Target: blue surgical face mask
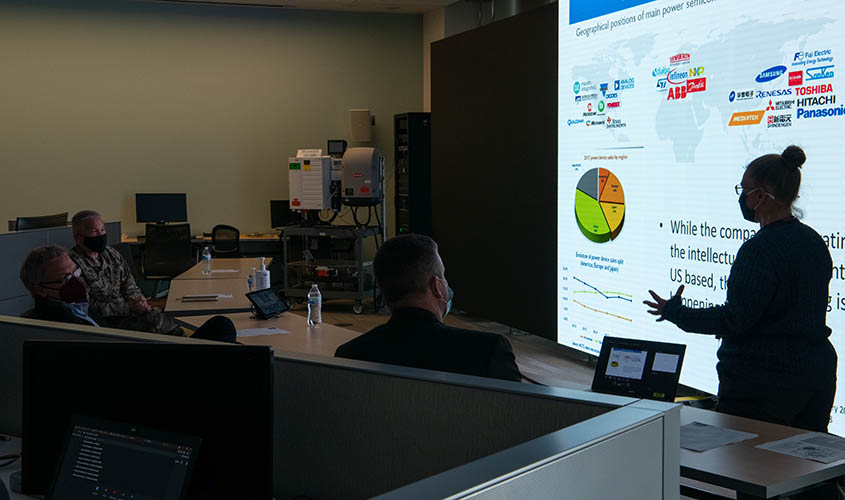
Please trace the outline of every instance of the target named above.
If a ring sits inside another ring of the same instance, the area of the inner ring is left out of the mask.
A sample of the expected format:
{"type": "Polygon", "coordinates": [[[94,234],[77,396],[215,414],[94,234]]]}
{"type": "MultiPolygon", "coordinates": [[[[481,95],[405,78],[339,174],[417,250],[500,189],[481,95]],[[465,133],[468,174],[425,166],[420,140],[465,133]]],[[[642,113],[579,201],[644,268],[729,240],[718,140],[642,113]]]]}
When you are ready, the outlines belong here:
{"type": "MultiPolygon", "coordinates": [[[[452,306],[452,302],[454,295],[454,291],[448,286],[448,282],[443,278],[438,277],[437,279],[441,280],[447,285],[448,295],[448,300],[446,300],[446,309],[441,318],[442,321],[450,312],[452,306]]],[[[439,299],[442,300],[444,299],[439,299]]]]}

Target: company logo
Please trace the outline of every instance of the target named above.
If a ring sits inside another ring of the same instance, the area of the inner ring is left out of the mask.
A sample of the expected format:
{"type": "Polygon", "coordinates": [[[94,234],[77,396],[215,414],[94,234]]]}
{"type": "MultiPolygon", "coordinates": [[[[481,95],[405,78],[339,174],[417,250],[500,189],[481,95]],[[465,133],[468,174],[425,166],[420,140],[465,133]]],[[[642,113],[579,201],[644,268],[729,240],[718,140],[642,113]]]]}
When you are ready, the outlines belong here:
{"type": "Polygon", "coordinates": [[[781,115],[771,115],[767,117],[767,128],[776,128],[791,127],[792,123],[791,119],[791,115],[787,114],[781,115]]]}
{"type": "Polygon", "coordinates": [[[810,97],[806,97],[797,99],[797,106],[800,107],[815,106],[819,106],[830,105],[835,104],[836,100],[836,95],[821,95],[823,96],[810,97]]]}
{"type": "Polygon", "coordinates": [[[616,101],[612,102],[608,102],[606,106],[610,109],[611,108],[619,108],[621,104],[619,101],[616,101]]]}
{"type": "Polygon", "coordinates": [[[695,68],[691,68],[688,73],[688,74],[690,78],[702,76],[704,71],[704,67],[699,67],[695,68]]]}
{"type": "Polygon", "coordinates": [[[614,92],[607,92],[604,97],[607,99],[614,99],[618,98],[618,93],[614,92]]]}
{"type": "Polygon", "coordinates": [[[677,86],[670,88],[667,96],[667,100],[678,100],[686,98],[687,94],[687,87],[682,85],[683,86],[677,86]]]}
{"type": "Polygon", "coordinates": [[[604,97],[608,89],[608,83],[601,83],[599,86],[599,88],[602,94],[604,97]]]}
{"type": "Polygon", "coordinates": [[[666,79],[669,83],[677,85],[682,83],[686,80],[688,73],[685,69],[684,71],[673,71],[666,75],[666,79]]]}
{"type": "Polygon", "coordinates": [[[686,53],[679,53],[669,58],[670,65],[676,65],[686,63],[688,63],[690,59],[690,54],[686,53]]]}
{"type": "Polygon", "coordinates": [[[845,116],[845,105],[840,105],[839,107],[823,108],[822,109],[806,110],[802,108],[798,108],[796,116],[797,119],[803,119],[828,117],[845,116]]]}
{"type": "Polygon", "coordinates": [[[831,49],[823,49],[825,50],[805,51],[795,52],[793,59],[792,66],[804,66],[825,63],[832,63],[833,58],[831,49]]]}
{"type": "Polygon", "coordinates": [[[575,82],[573,88],[574,93],[576,94],[580,93],[581,87],[580,82],[575,82]]]}
{"type": "Polygon", "coordinates": [[[729,102],[734,102],[734,101],[736,97],[736,93],[735,91],[731,91],[729,95],[729,102]]]}
{"type": "Polygon", "coordinates": [[[778,97],[783,96],[792,95],[792,89],[789,88],[785,89],[778,89],[766,91],[757,91],[756,96],[754,96],[758,99],[765,99],[773,97],[778,97]]]}
{"type": "Polygon", "coordinates": [[[759,111],[750,111],[733,113],[728,124],[730,126],[755,125],[760,123],[765,113],[765,112],[761,110],[759,111]]]}
{"type": "Polygon", "coordinates": [[[575,103],[580,103],[582,99],[582,97],[580,96],[575,96],[575,103]]]}
{"type": "Polygon", "coordinates": [[[652,74],[653,77],[658,77],[663,76],[667,74],[671,71],[669,67],[665,66],[660,66],[662,67],[657,67],[653,69],[652,74]]]}
{"type": "Polygon", "coordinates": [[[773,102],[770,98],[768,106],[766,107],[766,111],[774,111],[775,109],[773,103],[773,102]]]}
{"type": "Polygon", "coordinates": [[[599,101],[598,106],[598,112],[603,112],[605,108],[605,102],[603,101],[599,101]]]}
{"type": "Polygon", "coordinates": [[[768,82],[774,80],[778,78],[786,72],[787,68],[781,65],[764,70],[754,79],[759,83],[763,83],[768,82]]]}
{"type": "Polygon", "coordinates": [[[609,116],[606,121],[606,127],[609,128],[623,128],[627,126],[628,125],[624,122],[618,119],[611,119],[609,116]]]}
{"type": "Polygon", "coordinates": [[[831,78],[834,76],[834,65],[827,65],[813,68],[809,68],[805,70],[807,75],[807,81],[831,78]]]}
{"type": "Polygon", "coordinates": [[[657,81],[656,87],[658,92],[661,92],[666,91],[667,87],[667,80],[663,79],[661,79],[657,81]]]}
{"type": "Polygon", "coordinates": [[[595,91],[597,89],[597,85],[596,84],[591,82],[592,81],[581,81],[580,84],[580,91],[583,92],[595,91]]]}
{"type": "Polygon", "coordinates": [[[744,90],[742,91],[733,91],[729,94],[728,98],[730,102],[734,102],[734,100],[739,101],[750,100],[754,98],[754,90],[744,90]]]}
{"type": "Polygon", "coordinates": [[[803,84],[803,71],[794,71],[789,73],[788,77],[789,79],[789,86],[794,86],[803,84]]]}
{"type": "Polygon", "coordinates": [[[832,84],[822,84],[816,85],[802,87],[798,87],[795,89],[797,95],[808,95],[821,94],[833,92],[832,84]]]}
{"type": "Polygon", "coordinates": [[[580,124],[585,122],[585,120],[583,119],[578,119],[572,120],[574,119],[569,119],[567,123],[568,123],[568,126],[572,126],[574,124],[580,124]]]}
{"type": "Polygon", "coordinates": [[[587,107],[587,111],[590,112],[592,112],[592,103],[588,103],[587,107]]]}
{"type": "Polygon", "coordinates": [[[776,110],[780,111],[785,110],[789,110],[793,109],[793,105],[795,104],[795,100],[782,100],[780,101],[775,101],[774,106],[776,110]]]}
{"type": "Polygon", "coordinates": [[[614,90],[617,91],[628,90],[633,89],[635,85],[635,81],[634,77],[623,79],[614,81],[614,90]]]}
{"type": "Polygon", "coordinates": [[[603,125],[605,121],[601,120],[588,120],[585,122],[587,127],[592,126],[603,125]]]}
{"type": "Polygon", "coordinates": [[[586,94],[585,92],[585,94],[581,94],[581,101],[586,101],[593,100],[597,99],[598,95],[597,93],[586,94]]]}
{"type": "Polygon", "coordinates": [[[688,93],[697,92],[701,92],[706,91],[706,76],[701,78],[689,79],[687,82],[686,90],[688,93]]]}

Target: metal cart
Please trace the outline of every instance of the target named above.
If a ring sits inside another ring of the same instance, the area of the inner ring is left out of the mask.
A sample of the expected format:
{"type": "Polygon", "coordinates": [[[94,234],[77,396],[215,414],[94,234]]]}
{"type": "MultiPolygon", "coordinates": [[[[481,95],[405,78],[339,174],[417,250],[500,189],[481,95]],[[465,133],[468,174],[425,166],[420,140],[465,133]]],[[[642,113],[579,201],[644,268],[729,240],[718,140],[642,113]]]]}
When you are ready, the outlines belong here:
{"type": "Polygon", "coordinates": [[[306,298],[312,284],[317,283],[323,299],[354,299],[353,311],[360,315],[364,310],[363,302],[367,298],[373,298],[375,309],[379,306],[378,292],[375,282],[372,260],[364,260],[364,243],[369,238],[379,238],[380,227],[330,226],[316,226],[312,227],[286,227],[282,235],[282,252],[284,268],[284,294],[289,301],[306,298]]]}

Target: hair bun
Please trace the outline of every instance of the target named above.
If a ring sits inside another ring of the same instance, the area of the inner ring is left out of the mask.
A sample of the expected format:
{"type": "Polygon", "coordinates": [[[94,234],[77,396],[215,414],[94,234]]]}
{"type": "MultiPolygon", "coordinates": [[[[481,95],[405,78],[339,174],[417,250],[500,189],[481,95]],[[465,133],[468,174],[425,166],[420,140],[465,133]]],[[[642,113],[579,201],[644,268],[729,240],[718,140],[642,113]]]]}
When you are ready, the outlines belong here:
{"type": "Polygon", "coordinates": [[[804,151],[800,147],[793,145],[789,145],[783,152],[781,156],[786,166],[792,171],[796,170],[802,166],[806,159],[804,151]]]}

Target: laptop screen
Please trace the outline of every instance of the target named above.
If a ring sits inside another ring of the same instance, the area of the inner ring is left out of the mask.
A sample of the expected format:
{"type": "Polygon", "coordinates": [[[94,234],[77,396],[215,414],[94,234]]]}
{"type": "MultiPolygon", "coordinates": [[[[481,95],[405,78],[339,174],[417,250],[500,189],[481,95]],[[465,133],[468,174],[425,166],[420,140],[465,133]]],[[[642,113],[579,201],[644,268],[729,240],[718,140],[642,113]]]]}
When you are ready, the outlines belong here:
{"type": "Polygon", "coordinates": [[[182,500],[198,452],[200,438],[140,428],[136,426],[74,416],[66,441],[65,449],[51,495],[47,498],[54,500],[84,499],[147,500],[182,500]]]}
{"type": "Polygon", "coordinates": [[[667,343],[611,337],[604,337],[591,389],[596,392],[621,395],[665,401],[674,401],[686,346],[682,344],[667,343]]]}

